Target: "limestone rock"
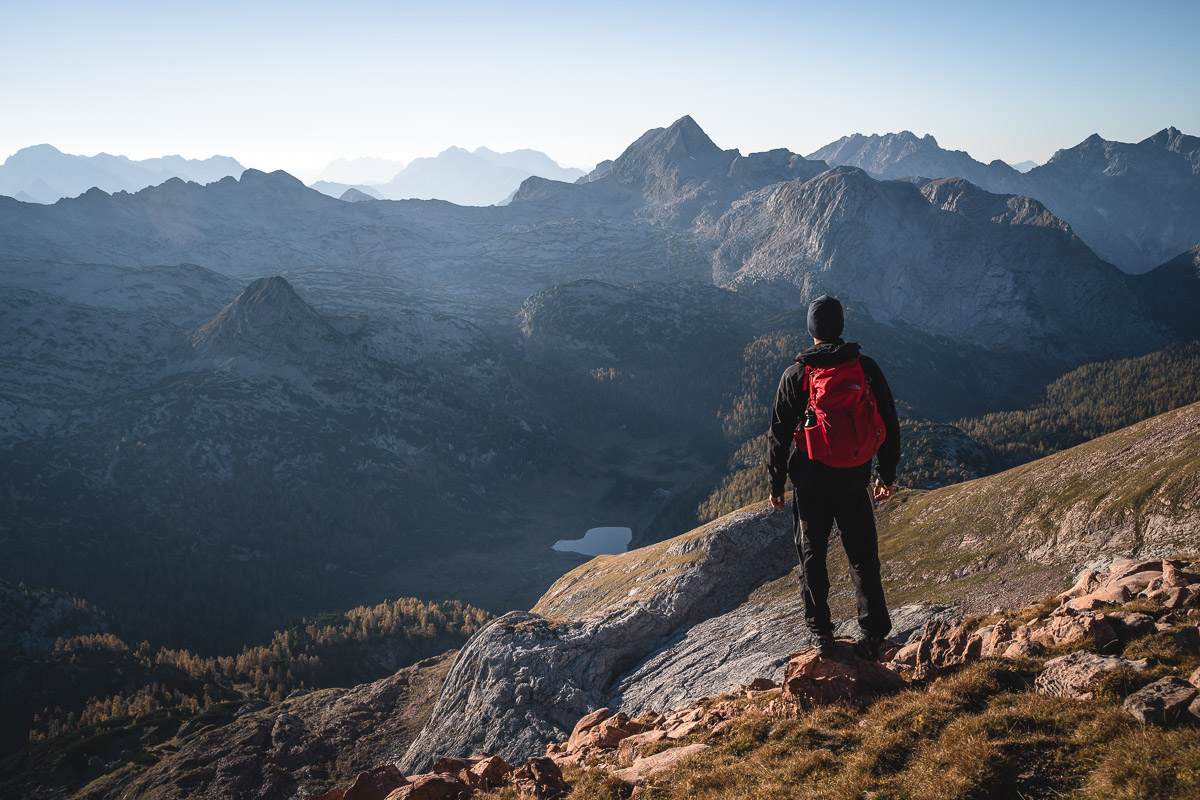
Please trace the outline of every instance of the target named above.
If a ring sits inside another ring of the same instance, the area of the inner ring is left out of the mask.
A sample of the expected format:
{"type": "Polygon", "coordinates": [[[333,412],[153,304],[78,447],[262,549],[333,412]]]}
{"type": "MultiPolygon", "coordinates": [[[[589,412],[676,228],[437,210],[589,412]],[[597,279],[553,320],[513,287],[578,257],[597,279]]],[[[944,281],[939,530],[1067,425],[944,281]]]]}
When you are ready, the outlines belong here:
{"type": "Polygon", "coordinates": [[[667,737],[667,732],[661,729],[654,729],[627,737],[618,744],[618,758],[620,763],[624,765],[632,764],[635,759],[639,758],[644,750],[651,745],[661,741],[667,737]]]}
{"type": "Polygon", "coordinates": [[[414,776],[412,782],[395,790],[386,796],[385,800],[469,800],[474,790],[456,777],[443,774],[426,774],[414,776]]]}
{"type": "Polygon", "coordinates": [[[877,662],[858,658],[849,642],[838,641],[835,645],[834,657],[820,657],[811,649],[794,655],[788,665],[783,686],[783,698],[797,702],[807,708],[841,701],[864,702],[877,696],[899,690],[907,685],[898,675],[877,662]]]}
{"type": "Polygon", "coordinates": [[[981,657],[983,648],[983,639],[977,635],[969,633],[962,624],[952,625],[943,620],[930,620],[926,626],[919,643],[913,675],[913,680],[924,680],[937,674],[943,670],[977,660],[981,657]]]}
{"type": "Polygon", "coordinates": [[[564,796],[569,788],[563,778],[561,770],[555,762],[548,758],[530,758],[525,764],[511,774],[511,778],[521,797],[533,800],[553,800],[564,796]]]}
{"type": "Polygon", "coordinates": [[[1069,600],[1065,604],[1067,608],[1079,611],[1089,611],[1099,608],[1120,605],[1127,601],[1130,596],[1130,590],[1121,584],[1116,583],[1107,585],[1089,594],[1069,600]]]}
{"type": "MultiPolygon", "coordinates": [[[[610,686],[697,624],[719,616],[739,606],[756,587],[793,569],[794,549],[787,515],[773,514],[766,503],[735,513],[671,540],[590,562],[565,575],[547,593],[531,613],[512,612],[483,626],[459,653],[428,724],[400,762],[403,770],[416,771],[431,763],[432,754],[466,755],[472,752],[490,752],[510,760],[545,751],[547,744],[565,739],[581,715],[611,704],[610,686]]],[[[763,672],[758,664],[748,678],[763,672]]]]}
{"type": "Polygon", "coordinates": [[[1035,690],[1041,694],[1060,697],[1079,698],[1090,693],[1093,682],[1104,673],[1124,668],[1142,671],[1148,667],[1145,661],[1132,661],[1112,656],[1105,656],[1086,651],[1078,651],[1049,661],[1035,680],[1035,690]]]}
{"type": "Polygon", "coordinates": [[[616,778],[628,784],[636,785],[665,771],[684,761],[709,749],[711,746],[701,743],[697,743],[663,751],[654,755],[638,759],[629,767],[610,773],[616,778]]]}
{"type": "Polygon", "coordinates": [[[1172,724],[1179,720],[1200,691],[1188,682],[1178,677],[1168,676],[1148,685],[1128,696],[1124,702],[1123,708],[1141,722],[1162,725],[1172,724]]]}
{"type": "Polygon", "coordinates": [[[408,784],[408,781],[398,768],[393,765],[385,765],[359,774],[353,784],[344,793],[341,800],[384,800],[391,792],[408,784]]]}
{"type": "Polygon", "coordinates": [[[1032,639],[1046,646],[1074,643],[1085,639],[1089,640],[1098,648],[1102,649],[1111,646],[1119,640],[1112,626],[1102,614],[1094,612],[1074,612],[1068,607],[1063,607],[1054,613],[1043,628],[1032,632],[1032,639]]]}
{"type": "Polygon", "coordinates": [[[1030,626],[1022,625],[1015,631],[1013,639],[1004,650],[1002,654],[1004,658],[1030,658],[1040,656],[1045,650],[1045,646],[1040,642],[1033,639],[1030,626]]]}

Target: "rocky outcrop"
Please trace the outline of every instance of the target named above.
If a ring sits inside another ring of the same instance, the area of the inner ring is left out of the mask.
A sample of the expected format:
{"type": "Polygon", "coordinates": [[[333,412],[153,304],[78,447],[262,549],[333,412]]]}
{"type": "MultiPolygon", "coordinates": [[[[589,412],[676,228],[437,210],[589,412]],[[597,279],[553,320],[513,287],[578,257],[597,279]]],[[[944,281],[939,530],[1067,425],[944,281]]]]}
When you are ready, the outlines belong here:
{"type": "Polygon", "coordinates": [[[162,759],[147,769],[131,762],[102,776],[77,793],[80,800],[104,800],[121,797],[260,798],[299,798],[330,791],[345,791],[346,800],[370,797],[389,784],[395,789],[404,778],[393,766],[426,720],[453,653],[403,668],[386,679],[348,689],[328,689],[305,694],[273,706],[248,704],[231,719],[214,714],[163,736],[174,745],[158,753],[162,759]],[[361,774],[343,790],[332,787],[357,772],[361,774]]]}
{"type": "Polygon", "coordinates": [[[601,556],[567,574],[552,587],[530,613],[512,612],[488,624],[471,639],[455,661],[429,724],[407,753],[401,767],[413,772],[442,756],[485,750],[515,761],[567,736],[578,718],[607,704],[620,678],[694,625],[738,606],[757,586],[792,569],[794,557],[789,517],[761,508],[735,513],[677,538],[618,556],[601,556]]]}

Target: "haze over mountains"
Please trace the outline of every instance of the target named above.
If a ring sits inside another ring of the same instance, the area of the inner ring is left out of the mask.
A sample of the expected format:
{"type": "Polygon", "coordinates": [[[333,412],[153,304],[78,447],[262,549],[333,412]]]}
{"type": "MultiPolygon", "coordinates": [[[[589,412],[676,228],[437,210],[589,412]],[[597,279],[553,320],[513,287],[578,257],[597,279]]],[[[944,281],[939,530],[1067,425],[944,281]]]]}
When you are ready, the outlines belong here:
{"type": "MultiPolygon", "coordinates": [[[[806,300],[825,291],[840,295],[850,310],[854,335],[885,364],[894,389],[920,417],[942,421],[1018,404],[1078,363],[1157,350],[1193,330],[1196,272],[1180,259],[1142,276],[1128,276],[1096,256],[1070,225],[1037,199],[986,191],[963,180],[882,181],[855,167],[831,167],[781,149],[746,155],[717,146],[690,117],[642,135],[606,168],[579,183],[527,178],[506,207],[471,207],[425,200],[343,202],[311,190],[288,174],[251,171],[204,186],[177,179],[134,193],[92,191],[47,207],[0,197],[0,283],[4,308],[0,418],[5,458],[4,518],[20,520],[3,541],[5,577],[80,591],[142,635],[211,648],[277,629],[286,616],[408,593],[435,600],[451,595],[495,610],[527,606],[574,557],[550,551],[551,542],[595,525],[629,525],[640,543],[662,537],[718,480],[731,453],[759,431],[762,401],[789,360],[806,300]],[[116,543],[141,557],[94,570],[116,543]],[[149,569],[144,595],[129,595],[130,574],[149,569]],[[192,621],[166,624],[168,610],[192,621]]],[[[1150,184],[1131,159],[1123,186],[1150,184]]]]}
{"type": "Polygon", "coordinates": [[[103,153],[91,157],[66,154],[47,144],[25,148],[8,157],[0,168],[0,194],[28,202],[52,203],[63,197],[74,197],[94,187],[110,192],[127,191],[132,192],[161,183],[172,177],[204,184],[229,176],[239,176],[244,168],[234,159],[221,155],[201,160],[170,156],[141,160],[132,160],[124,156],[114,156],[103,153]]]}
{"type": "MultiPolygon", "coordinates": [[[[284,172],[247,171],[206,184],[175,177],[135,192],[94,189],[47,206],[0,196],[0,580],[72,592],[108,616],[80,615],[80,636],[101,632],[208,655],[238,652],[305,617],[402,596],[469,602],[497,613],[526,608],[473,639],[409,762],[423,764],[432,747],[546,743],[588,706],[611,701],[642,707],[765,664],[763,652],[801,644],[794,630],[756,640],[782,595],[787,521],[756,508],[685,535],[736,461],[751,469],[778,377],[805,342],[804,305],[826,291],[846,303],[849,335],[880,361],[905,412],[905,434],[921,453],[951,453],[956,476],[976,442],[952,421],[1028,404],[1055,378],[1082,364],[1150,353],[1199,334],[1200,233],[1142,275],[1118,270],[1050,199],[982,187],[961,173],[887,179],[906,164],[937,173],[941,151],[931,141],[843,142],[828,158],[858,159],[873,171],[778,150],[748,154],[716,145],[690,116],[646,133],[586,177],[525,178],[506,206],[325,196],[284,172]],[[631,527],[640,550],[563,575],[585,560],[550,545],[608,524],[631,527]],[[722,672],[695,667],[726,656],[722,672]]],[[[1025,577],[1058,579],[1081,558],[1114,546],[1170,547],[1194,527],[1194,406],[1088,450],[933,495],[914,495],[905,507],[954,512],[952,531],[895,510],[893,579],[908,600],[942,580],[972,582],[1002,561],[991,538],[964,533],[972,513],[1015,542],[1012,561],[1025,577]],[[1097,474],[1130,478],[1129,491],[1081,496],[1097,474]],[[1044,524],[1062,534],[1046,545],[1044,524]]],[[[1040,177],[1070,209],[1107,204],[1108,228],[1144,249],[1186,236],[1185,211],[1197,219],[1190,138],[1171,131],[1135,146],[1088,141],[1024,176],[1002,164],[983,168],[1017,181],[1040,177]],[[1156,220],[1136,203],[1159,192],[1156,220]]],[[[413,172],[486,157],[488,153],[449,152],[413,172]]],[[[976,169],[964,153],[944,162],[953,173],[976,169]]],[[[938,610],[920,605],[903,618],[913,625],[938,610]]],[[[434,703],[433,678],[423,672],[422,703],[434,703]]],[[[220,737],[202,733],[191,742],[220,751],[220,737]]],[[[278,663],[271,685],[294,685],[278,663]]]]}
{"type": "Polygon", "coordinates": [[[1200,218],[1195,211],[1200,200],[1200,139],[1169,127],[1135,144],[1107,141],[1095,134],[1072,148],[1057,151],[1048,162],[1022,173],[999,160],[984,165],[963,152],[942,150],[930,134],[920,138],[905,130],[899,134],[847,136],[807,156],[834,165],[854,165],[882,179],[921,177],[928,179],[960,177],[991,192],[1029,196],[1043,202],[1053,213],[1070,223],[1075,232],[1102,258],[1129,272],[1141,274],[1193,246],[1200,237],[1200,218]]]}

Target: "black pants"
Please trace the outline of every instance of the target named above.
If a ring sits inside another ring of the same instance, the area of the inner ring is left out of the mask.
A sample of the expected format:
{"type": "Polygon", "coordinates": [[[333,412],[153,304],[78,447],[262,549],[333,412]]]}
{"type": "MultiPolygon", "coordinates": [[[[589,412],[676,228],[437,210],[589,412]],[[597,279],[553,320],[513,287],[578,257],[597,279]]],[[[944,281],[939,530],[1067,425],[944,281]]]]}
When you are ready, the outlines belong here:
{"type": "Polygon", "coordinates": [[[866,486],[826,488],[802,484],[796,487],[793,504],[794,534],[800,565],[799,577],[804,600],[806,623],[812,635],[832,634],[833,628],[828,602],[829,580],[827,568],[828,543],[832,527],[836,521],[849,562],[856,595],[859,625],[866,634],[883,637],[892,629],[883,591],[873,502],[866,486]]]}

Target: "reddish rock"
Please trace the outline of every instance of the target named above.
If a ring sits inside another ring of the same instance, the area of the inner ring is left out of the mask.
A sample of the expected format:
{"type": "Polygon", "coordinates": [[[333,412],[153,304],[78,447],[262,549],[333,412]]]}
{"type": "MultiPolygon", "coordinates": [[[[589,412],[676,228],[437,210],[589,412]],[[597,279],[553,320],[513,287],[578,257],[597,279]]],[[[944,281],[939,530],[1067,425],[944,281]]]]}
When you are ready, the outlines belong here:
{"type": "Polygon", "coordinates": [[[1180,720],[1198,694],[1197,688],[1181,678],[1169,676],[1150,684],[1127,697],[1122,707],[1141,722],[1162,725],[1172,724],[1180,720]]]}
{"type": "Polygon", "coordinates": [[[1073,587],[1059,596],[1064,600],[1083,596],[1091,593],[1100,587],[1104,579],[1111,577],[1094,570],[1089,570],[1082,575],[1073,587]]]}
{"type": "Polygon", "coordinates": [[[1065,607],[1049,619],[1044,627],[1032,632],[1032,639],[1046,646],[1068,644],[1088,639],[1098,648],[1105,648],[1117,642],[1118,637],[1113,627],[1102,614],[1091,612],[1076,613],[1065,607]]]}
{"type": "Polygon", "coordinates": [[[520,797],[535,800],[551,800],[565,796],[569,788],[563,779],[561,769],[553,760],[546,758],[530,758],[526,763],[512,773],[511,779],[520,797]]]}
{"type": "Polygon", "coordinates": [[[838,641],[835,646],[834,657],[818,657],[815,650],[809,649],[793,655],[787,666],[782,694],[785,699],[795,701],[805,708],[842,701],[860,702],[903,688],[906,684],[898,675],[877,662],[862,659],[855,655],[850,644],[838,641]]]}
{"type": "MultiPolygon", "coordinates": [[[[513,772],[514,768],[498,756],[487,756],[472,766],[468,772],[482,782],[485,788],[496,788],[503,784],[509,775],[513,772]]],[[[467,781],[473,787],[474,783],[467,781]]]]}
{"type": "Polygon", "coordinates": [[[591,744],[590,731],[612,715],[609,708],[601,708],[582,717],[576,724],[566,744],[565,751],[569,753],[577,752],[591,744]]]}
{"type": "Polygon", "coordinates": [[[622,739],[641,731],[641,726],[636,723],[631,722],[625,713],[620,712],[614,716],[609,717],[587,732],[588,739],[593,746],[606,749],[615,747],[622,739]]]}
{"type": "Polygon", "coordinates": [[[1002,617],[982,638],[982,656],[999,656],[1012,640],[1014,636],[1010,621],[1002,617]]]}
{"type": "Polygon", "coordinates": [[[1124,668],[1140,671],[1147,669],[1146,660],[1132,661],[1116,657],[1100,655],[1086,651],[1078,651],[1046,662],[1044,669],[1035,680],[1035,690],[1041,694],[1052,696],[1080,699],[1090,699],[1092,686],[1095,680],[1105,673],[1124,668]]]}
{"type": "Polygon", "coordinates": [[[1163,560],[1161,569],[1163,582],[1162,587],[1168,589],[1188,586],[1192,582],[1183,573],[1179,566],[1175,563],[1168,560],[1163,560]]]}
{"type": "Polygon", "coordinates": [[[408,781],[397,767],[389,764],[359,774],[355,781],[343,796],[342,800],[383,800],[393,791],[408,784],[408,781]]]}
{"type": "Polygon", "coordinates": [[[924,680],[949,668],[977,660],[982,656],[983,638],[968,633],[964,625],[952,625],[942,620],[931,619],[927,621],[919,643],[913,675],[914,680],[924,680]]]}
{"type": "Polygon", "coordinates": [[[674,740],[682,739],[703,728],[705,723],[701,720],[694,720],[686,722],[682,722],[670,729],[666,734],[667,738],[674,740]]]}
{"type": "Polygon", "coordinates": [[[1135,594],[1143,590],[1152,582],[1163,577],[1161,570],[1153,570],[1151,571],[1145,571],[1132,574],[1113,582],[1114,585],[1122,586],[1132,594],[1135,594]]]}
{"type": "Polygon", "coordinates": [[[654,755],[638,759],[630,767],[612,772],[612,776],[628,784],[637,785],[671,768],[685,760],[710,749],[709,745],[697,743],[663,751],[654,755]]]}
{"type": "Polygon", "coordinates": [[[1190,599],[1191,591],[1188,587],[1177,587],[1165,589],[1165,594],[1160,601],[1164,608],[1175,610],[1184,607],[1190,599]]]}
{"type": "Polygon", "coordinates": [[[641,756],[645,749],[667,737],[667,732],[660,729],[655,729],[633,735],[622,740],[618,747],[618,760],[623,765],[628,765],[641,756]]]}
{"type": "Polygon", "coordinates": [[[1188,680],[1194,686],[1200,688],[1200,666],[1194,671],[1192,672],[1188,680]]]}
{"type": "Polygon", "coordinates": [[[386,796],[386,800],[468,800],[472,795],[474,790],[457,778],[449,775],[441,774],[427,774],[414,776],[411,783],[395,790],[386,796]]]}
{"type": "Polygon", "coordinates": [[[1043,654],[1046,646],[1032,638],[1032,630],[1027,626],[1021,626],[1015,631],[1013,641],[1004,649],[1003,658],[1034,658],[1043,654]]]}
{"type": "Polygon", "coordinates": [[[915,666],[919,645],[919,641],[904,645],[893,657],[894,662],[911,667],[915,666]]]}
{"type": "Polygon", "coordinates": [[[1110,565],[1110,573],[1105,582],[1116,581],[1130,575],[1145,571],[1162,571],[1164,561],[1158,560],[1115,559],[1110,565]]]}
{"type": "Polygon", "coordinates": [[[1128,589],[1119,583],[1113,583],[1105,586],[1090,594],[1067,601],[1065,606],[1076,611],[1090,611],[1095,609],[1120,605],[1128,601],[1131,595],[1128,589]]]}

